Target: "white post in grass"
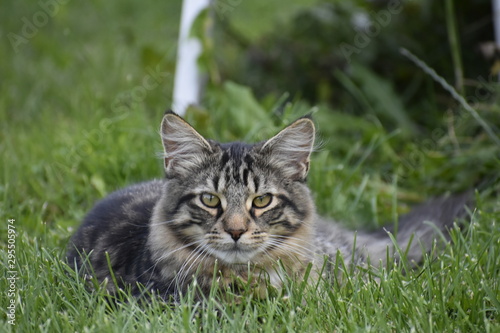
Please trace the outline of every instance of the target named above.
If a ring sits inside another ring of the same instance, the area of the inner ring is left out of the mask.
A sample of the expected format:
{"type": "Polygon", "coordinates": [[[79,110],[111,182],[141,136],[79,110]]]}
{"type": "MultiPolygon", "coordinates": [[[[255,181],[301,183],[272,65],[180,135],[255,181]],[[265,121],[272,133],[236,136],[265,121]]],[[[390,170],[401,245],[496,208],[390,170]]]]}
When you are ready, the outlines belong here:
{"type": "Polygon", "coordinates": [[[196,38],[190,36],[191,28],[196,17],[205,9],[210,5],[210,0],[183,0],[177,55],[176,71],[174,82],[172,109],[179,114],[183,115],[190,104],[199,104],[201,92],[201,75],[197,65],[197,61],[202,49],[200,41],[196,38]]]}
{"type": "MultiPolygon", "coordinates": [[[[498,51],[500,48],[500,0],[493,0],[493,14],[494,32],[496,48],[498,51]]],[[[500,82],[500,72],[498,75],[500,82]]]]}

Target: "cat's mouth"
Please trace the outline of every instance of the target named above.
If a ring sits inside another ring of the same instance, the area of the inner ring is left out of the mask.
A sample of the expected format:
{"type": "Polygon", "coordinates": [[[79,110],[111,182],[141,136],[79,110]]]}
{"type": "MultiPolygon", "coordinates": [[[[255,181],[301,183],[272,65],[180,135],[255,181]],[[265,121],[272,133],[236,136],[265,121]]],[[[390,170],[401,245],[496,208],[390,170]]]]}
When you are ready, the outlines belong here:
{"type": "Polygon", "coordinates": [[[260,252],[256,250],[245,250],[238,248],[234,248],[229,250],[221,250],[213,249],[213,255],[224,263],[234,265],[246,265],[252,262],[252,259],[260,252]]]}

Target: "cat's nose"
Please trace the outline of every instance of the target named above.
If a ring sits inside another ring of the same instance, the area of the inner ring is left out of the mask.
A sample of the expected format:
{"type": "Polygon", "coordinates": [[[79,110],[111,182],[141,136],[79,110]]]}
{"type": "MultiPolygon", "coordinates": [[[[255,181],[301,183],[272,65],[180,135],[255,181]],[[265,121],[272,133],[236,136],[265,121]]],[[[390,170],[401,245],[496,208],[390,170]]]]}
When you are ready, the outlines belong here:
{"type": "Polygon", "coordinates": [[[235,242],[239,240],[242,234],[246,232],[248,230],[246,229],[230,229],[225,231],[230,234],[232,238],[235,242]]]}

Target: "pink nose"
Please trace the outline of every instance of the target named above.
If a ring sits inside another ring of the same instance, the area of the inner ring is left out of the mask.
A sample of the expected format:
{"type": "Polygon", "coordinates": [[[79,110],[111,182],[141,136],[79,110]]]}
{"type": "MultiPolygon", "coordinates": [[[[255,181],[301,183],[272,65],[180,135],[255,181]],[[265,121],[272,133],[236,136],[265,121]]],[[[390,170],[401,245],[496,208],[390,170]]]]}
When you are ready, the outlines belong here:
{"type": "Polygon", "coordinates": [[[246,232],[248,230],[246,229],[230,229],[228,230],[224,230],[229,234],[230,234],[232,238],[235,242],[239,240],[242,234],[246,232]]]}

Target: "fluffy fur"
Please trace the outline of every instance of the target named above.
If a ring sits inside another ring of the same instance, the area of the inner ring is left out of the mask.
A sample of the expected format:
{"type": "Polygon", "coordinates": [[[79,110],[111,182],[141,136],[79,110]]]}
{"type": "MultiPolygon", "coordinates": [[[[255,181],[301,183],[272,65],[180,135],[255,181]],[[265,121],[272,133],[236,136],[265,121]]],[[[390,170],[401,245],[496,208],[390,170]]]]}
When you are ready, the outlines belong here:
{"type": "MultiPolygon", "coordinates": [[[[306,117],[296,121],[267,141],[251,145],[239,142],[222,144],[204,138],[180,117],[168,112],[162,121],[161,135],[165,153],[165,179],[138,184],[113,193],[98,203],[88,214],[73,238],[67,255],[69,263],[84,274],[93,275],[100,281],[111,280],[111,270],[118,284],[108,283],[109,290],[130,286],[137,294],[141,285],[167,298],[185,292],[194,278],[204,294],[209,292],[214,278],[224,287],[231,286],[237,278],[252,282],[258,295],[262,295],[268,282],[279,288],[282,273],[300,279],[310,262],[317,271],[323,264],[325,254],[333,265],[339,250],[347,261],[355,257],[356,265],[366,263],[368,256],[372,263],[386,260],[388,250],[394,246],[387,232],[357,233],[344,229],[334,222],[317,217],[311,195],[306,182],[315,133],[313,121],[306,117]]],[[[462,213],[468,195],[458,195],[447,198],[443,197],[423,205],[401,219],[397,241],[404,250],[409,244],[409,258],[418,261],[422,258],[422,247],[429,248],[435,238],[436,230],[443,230],[451,225],[456,217],[462,213]]]]}

